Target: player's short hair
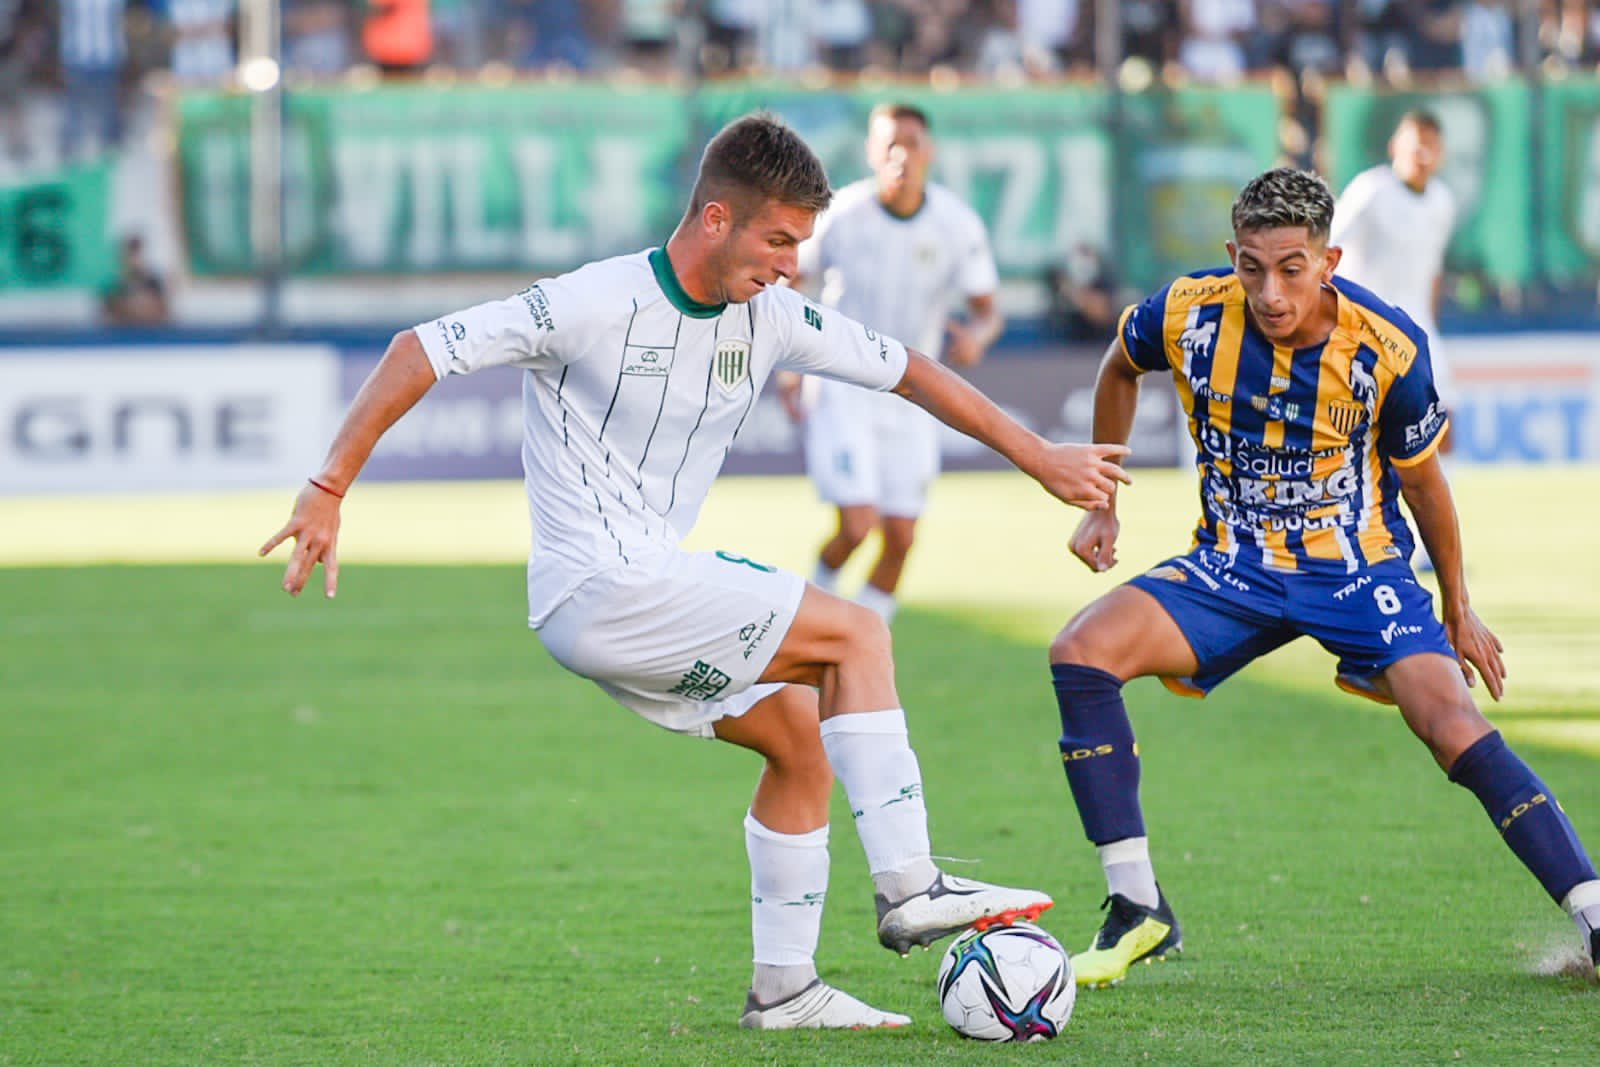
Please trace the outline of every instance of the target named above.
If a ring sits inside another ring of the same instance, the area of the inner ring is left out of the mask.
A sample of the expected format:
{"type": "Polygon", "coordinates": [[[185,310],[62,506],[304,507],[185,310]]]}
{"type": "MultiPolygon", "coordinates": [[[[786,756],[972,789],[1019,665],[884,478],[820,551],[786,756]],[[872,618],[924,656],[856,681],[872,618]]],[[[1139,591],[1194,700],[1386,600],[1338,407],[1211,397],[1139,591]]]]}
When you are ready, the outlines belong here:
{"type": "Polygon", "coordinates": [[[917,106],[901,102],[890,101],[880,103],[873,107],[869,115],[869,124],[884,116],[896,121],[903,120],[912,120],[922,125],[925,130],[931,130],[931,122],[926,112],[917,106]]]}
{"type": "Polygon", "coordinates": [[[1416,126],[1420,129],[1429,131],[1435,134],[1442,134],[1442,124],[1436,113],[1424,108],[1415,108],[1405,112],[1396,123],[1397,130],[1409,124],[1416,126]]]}
{"type": "Polygon", "coordinates": [[[725,126],[706,147],[690,200],[689,213],[696,216],[713,200],[731,205],[737,225],[765,201],[776,201],[821,212],[831,203],[832,190],[821,161],[797,133],[774,116],[763,112],[745,116],[725,126]]]}
{"type": "Polygon", "coordinates": [[[1315,173],[1289,168],[1276,168],[1265,172],[1250,181],[1238,195],[1232,206],[1232,225],[1236,234],[1264,229],[1294,227],[1305,227],[1310,237],[1326,239],[1330,231],[1335,201],[1326,182],[1315,173]]]}

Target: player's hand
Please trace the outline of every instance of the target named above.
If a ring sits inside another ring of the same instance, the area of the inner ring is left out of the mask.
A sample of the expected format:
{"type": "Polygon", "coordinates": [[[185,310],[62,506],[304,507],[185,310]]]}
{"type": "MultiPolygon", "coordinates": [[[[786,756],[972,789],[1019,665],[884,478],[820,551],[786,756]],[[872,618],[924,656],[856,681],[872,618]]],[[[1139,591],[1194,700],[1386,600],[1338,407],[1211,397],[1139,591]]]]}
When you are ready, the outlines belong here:
{"type": "Polygon", "coordinates": [[[1120,522],[1113,508],[1097,511],[1091,511],[1082,518],[1069,543],[1071,552],[1093,571],[1104,572],[1115,566],[1117,561],[1115,547],[1120,528],[1120,522]]]}
{"type": "Polygon", "coordinates": [[[1117,483],[1132,484],[1132,479],[1117,461],[1131,452],[1127,446],[1111,444],[1048,443],[1036,478],[1046,490],[1064,502],[1091,511],[1109,508],[1117,483]]]}
{"type": "Polygon", "coordinates": [[[781,371],[777,376],[776,382],[779,399],[791,421],[796,424],[803,423],[806,417],[802,393],[803,387],[803,376],[789,371],[781,371]]]}
{"type": "Polygon", "coordinates": [[[261,547],[258,554],[264,557],[287,539],[294,538],[295,547],[286,569],[282,588],[292,596],[298,596],[307,583],[316,564],[321,561],[324,571],[326,596],[332,599],[336,594],[338,576],[337,543],[340,520],[340,498],[307,483],[297,498],[289,521],[261,547]]]}
{"type": "Polygon", "coordinates": [[[1471,609],[1467,608],[1459,614],[1447,613],[1444,621],[1448,637],[1457,653],[1464,679],[1469,687],[1476,684],[1473,667],[1482,679],[1492,698],[1498,702],[1502,697],[1506,672],[1502,658],[1503,644],[1488,628],[1471,609]]]}
{"type": "Polygon", "coordinates": [[[958,367],[970,367],[979,363],[983,358],[984,350],[976,333],[965,324],[957,320],[950,320],[947,324],[949,339],[946,349],[945,356],[950,365],[958,367]]]}

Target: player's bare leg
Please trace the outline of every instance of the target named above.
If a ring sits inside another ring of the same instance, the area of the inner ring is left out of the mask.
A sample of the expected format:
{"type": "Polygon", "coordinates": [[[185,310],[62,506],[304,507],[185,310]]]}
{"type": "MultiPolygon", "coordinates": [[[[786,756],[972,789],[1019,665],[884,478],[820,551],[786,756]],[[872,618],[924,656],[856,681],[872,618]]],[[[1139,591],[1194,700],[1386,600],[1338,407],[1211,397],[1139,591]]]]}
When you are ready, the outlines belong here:
{"type": "Polygon", "coordinates": [[[817,687],[821,745],[850,802],[877,893],[880,943],[904,954],[912,944],[926,945],[972,924],[1037,917],[1052,902],[1046,894],[991,885],[943,874],[932,862],[920,768],[908,739],[906,721],[895,686],[890,635],[883,621],[869,609],[808,587],[794,621],[763,677],[762,682],[796,682],[817,687]]]}
{"type": "Polygon", "coordinates": [[[1477,709],[1456,661],[1444,655],[1425,653],[1404,658],[1385,670],[1383,677],[1408,726],[1427,746],[1451,780],[1474,793],[1509,847],[1559,905],[1573,918],[1592,966],[1600,973],[1600,877],[1554,793],[1519,757],[1477,709]]]}
{"type": "Polygon", "coordinates": [[[837,527],[835,533],[821,548],[815,573],[812,578],[813,583],[826,592],[835,593],[838,574],[850,557],[878,524],[878,512],[872,505],[844,505],[837,508],[837,527]]]}
{"type": "Polygon", "coordinates": [[[857,602],[873,610],[888,622],[892,621],[896,608],[895,593],[915,538],[917,518],[883,515],[879,524],[882,535],[881,551],[864,587],[857,595],[857,602]]]}
{"type": "Polygon", "coordinates": [[[1080,986],[1101,987],[1120,983],[1133,963],[1162,959],[1182,949],[1181,928],[1156,881],[1138,796],[1140,773],[1138,748],[1121,694],[1122,683],[1136,677],[1188,678],[1199,670],[1198,662],[1179,626],[1153,596],[1133,586],[1121,586],[1087,606],[1064,627],[1049,647],[1053,678],[1063,727],[1060,744],[1063,766],[1088,839],[1096,845],[1107,881],[1107,916],[1089,949],[1074,958],[1074,973],[1080,986]]]}
{"type": "Polygon", "coordinates": [[[741,1017],[742,1027],[761,1029],[896,1027],[911,1022],[905,1015],[881,1011],[821,982],[814,960],[829,875],[827,819],[833,776],[818,731],[817,697],[814,689],[788,684],[738,717],[719,720],[714,727],[717,738],[758,752],[766,761],[745,824],[747,849],[752,869],[752,923],[755,963],[750,989],[741,1017]]]}

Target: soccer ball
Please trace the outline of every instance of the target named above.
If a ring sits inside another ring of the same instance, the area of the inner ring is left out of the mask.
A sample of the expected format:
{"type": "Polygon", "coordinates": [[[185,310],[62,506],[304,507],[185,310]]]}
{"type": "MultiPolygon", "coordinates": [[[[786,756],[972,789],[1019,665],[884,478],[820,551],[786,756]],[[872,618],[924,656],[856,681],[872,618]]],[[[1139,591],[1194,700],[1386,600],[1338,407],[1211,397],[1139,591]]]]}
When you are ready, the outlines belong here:
{"type": "Polygon", "coordinates": [[[994,926],[982,932],[969,930],[952,943],[942,959],[937,986],[944,1017],[958,1033],[977,1040],[1031,1042],[1055,1038],[1067,1024],[1075,1004],[1076,986],[1069,956],[1049,933],[1030,923],[1020,921],[1007,926],[994,926]]]}

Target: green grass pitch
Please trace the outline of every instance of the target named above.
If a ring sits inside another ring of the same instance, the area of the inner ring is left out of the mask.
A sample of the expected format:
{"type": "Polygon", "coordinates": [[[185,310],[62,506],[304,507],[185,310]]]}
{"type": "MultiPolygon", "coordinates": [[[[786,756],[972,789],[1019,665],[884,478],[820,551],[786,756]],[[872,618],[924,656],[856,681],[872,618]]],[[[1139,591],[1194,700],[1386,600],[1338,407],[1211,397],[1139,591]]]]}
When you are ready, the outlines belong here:
{"type": "MultiPolygon", "coordinates": [[[[358,488],[346,505],[343,584],[337,601],[282,596],[279,568],[249,558],[288,510],[289,493],[0,502],[0,1064],[852,1064],[1009,1062],[1154,1063],[1578,1063],[1594,1058],[1600,989],[1572,975],[1578,954],[1571,925],[1506,851],[1472,796],[1447,783],[1395,714],[1335,692],[1330,658],[1304,641],[1257,665],[1205,702],[1179,700],[1148,681],[1128,689],[1145,756],[1144,792],[1158,872],[1185,925],[1187,953],[1110,991],[1082,993],[1068,1034],[1046,1049],[984,1048],[945,1028],[932,993],[938,952],[898,959],[875,945],[870,884],[842,801],[835,804],[833,882],[818,961],[826,978],[917,1023],[898,1033],[752,1035],[735,1026],[748,974],[748,876],[739,824],[759,765],[752,755],[655,731],[554,665],[522,625],[525,506],[517,484],[358,488]]],[[[1177,472],[1142,472],[1124,499],[1123,566],[1093,577],[1064,553],[1075,518],[1017,476],[955,476],[940,482],[896,627],[898,676],[925,774],[936,851],[955,872],[1047,888],[1060,902],[1043,923],[1076,950],[1094,933],[1103,886],[1058,769],[1056,719],[1043,650],[1055,626],[1115,580],[1185,546],[1195,506],[1191,479],[1177,472]]],[[[1600,850],[1600,562],[1582,501],[1600,495],[1600,469],[1459,472],[1474,604],[1508,644],[1509,696],[1490,713],[1557,792],[1592,848],[1600,850]]],[[[720,484],[693,542],[804,570],[828,519],[802,482],[774,479],[720,484]]]]}

